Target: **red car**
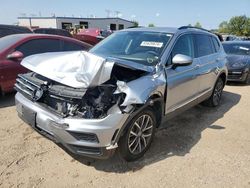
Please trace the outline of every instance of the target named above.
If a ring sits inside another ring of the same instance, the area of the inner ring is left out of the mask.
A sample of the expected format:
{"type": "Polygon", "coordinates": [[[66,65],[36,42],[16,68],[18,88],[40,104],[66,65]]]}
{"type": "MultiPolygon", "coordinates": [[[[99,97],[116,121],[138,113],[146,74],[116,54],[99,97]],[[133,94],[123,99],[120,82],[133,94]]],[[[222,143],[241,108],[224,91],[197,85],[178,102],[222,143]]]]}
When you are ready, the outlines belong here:
{"type": "Polygon", "coordinates": [[[82,30],[76,34],[73,35],[73,37],[79,40],[90,44],[93,45],[97,44],[97,43],[111,34],[112,34],[112,31],[107,30],[103,30],[96,28],[89,28],[91,29],[86,29],[82,30]]]}
{"type": "Polygon", "coordinates": [[[20,63],[23,58],[31,55],[36,54],[50,52],[70,51],[87,50],[92,46],[90,45],[72,38],[60,36],[53,35],[37,34],[17,34],[15,35],[11,35],[1,38],[0,39],[0,94],[9,92],[13,91],[15,81],[18,74],[28,72],[28,70],[21,66],[20,63]]]}

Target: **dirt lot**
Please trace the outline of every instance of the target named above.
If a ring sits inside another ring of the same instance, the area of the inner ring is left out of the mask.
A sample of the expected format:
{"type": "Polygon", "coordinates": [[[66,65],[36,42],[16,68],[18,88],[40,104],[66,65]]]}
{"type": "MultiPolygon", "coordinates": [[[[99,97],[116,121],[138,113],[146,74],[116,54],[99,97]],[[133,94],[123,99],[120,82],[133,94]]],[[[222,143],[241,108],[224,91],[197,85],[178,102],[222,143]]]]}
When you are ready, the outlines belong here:
{"type": "Polygon", "coordinates": [[[181,115],[164,124],[158,131],[151,148],[142,160],[132,163],[128,163],[122,160],[117,153],[112,159],[104,161],[93,161],[89,164],[86,159],[70,155],[57,145],[41,136],[24,123],[17,117],[12,94],[0,99],[0,187],[119,187],[236,187],[250,187],[250,86],[238,86],[233,85],[226,86],[223,97],[222,104],[219,108],[213,109],[201,106],[194,107],[181,115]]]}

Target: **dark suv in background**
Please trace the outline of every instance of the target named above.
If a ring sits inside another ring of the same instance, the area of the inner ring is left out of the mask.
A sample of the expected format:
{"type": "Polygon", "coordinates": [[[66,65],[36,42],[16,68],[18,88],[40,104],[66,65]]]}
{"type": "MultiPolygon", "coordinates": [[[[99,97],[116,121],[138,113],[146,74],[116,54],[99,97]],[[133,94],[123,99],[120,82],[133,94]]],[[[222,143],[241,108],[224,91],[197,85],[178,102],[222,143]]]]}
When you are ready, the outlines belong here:
{"type": "Polygon", "coordinates": [[[63,29],[47,28],[36,28],[38,29],[34,29],[33,32],[35,33],[44,34],[57,35],[69,37],[73,37],[72,36],[69,31],[63,29]]]}
{"type": "Polygon", "coordinates": [[[163,119],[167,119],[201,102],[209,106],[215,107],[219,105],[223,89],[227,79],[226,55],[217,36],[205,30],[187,27],[179,28],[136,28],[119,31],[114,33],[93,47],[89,52],[67,53],[54,53],[31,56],[22,60],[22,66],[29,67],[32,72],[18,77],[16,85],[18,92],[16,96],[16,105],[19,116],[36,130],[47,137],[61,143],[72,152],[82,155],[99,158],[106,158],[113,154],[115,149],[118,148],[123,157],[128,161],[135,160],[143,156],[150,146],[156,129],[161,123],[163,119]],[[64,59],[60,58],[63,54],[64,59]]]}
{"type": "Polygon", "coordinates": [[[28,33],[32,33],[32,32],[29,28],[20,26],[10,25],[6,25],[0,24],[0,38],[5,36],[15,34],[28,33]]]}
{"type": "Polygon", "coordinates": [[[228,71],[228,81],[241,82],[246,84],[250,84],[250,41],[226,41],[222,43],[225,51],[227,53],[228,65],[227,63],[228,71]]]}

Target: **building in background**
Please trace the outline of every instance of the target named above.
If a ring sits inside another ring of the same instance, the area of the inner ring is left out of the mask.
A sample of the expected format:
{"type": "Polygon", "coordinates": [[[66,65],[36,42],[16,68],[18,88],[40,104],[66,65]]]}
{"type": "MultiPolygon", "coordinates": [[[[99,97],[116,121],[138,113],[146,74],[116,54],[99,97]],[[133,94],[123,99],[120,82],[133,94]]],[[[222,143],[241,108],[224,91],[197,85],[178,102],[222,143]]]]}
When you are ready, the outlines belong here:
{"type": "Polygon", "coordinates": [[[108,29],[115,31],[113,30],[119,30],[128,28],[134,26],[134,22],[130,21],[120,18],[86,18],[66,17],[18,17],[18,20],[19,26],[24,26],[32,28],[51,28],[64,29],[68,29],[74,27],[79,26],[86,29],[89,28],[97,28],[105,30],[108,29]]]}

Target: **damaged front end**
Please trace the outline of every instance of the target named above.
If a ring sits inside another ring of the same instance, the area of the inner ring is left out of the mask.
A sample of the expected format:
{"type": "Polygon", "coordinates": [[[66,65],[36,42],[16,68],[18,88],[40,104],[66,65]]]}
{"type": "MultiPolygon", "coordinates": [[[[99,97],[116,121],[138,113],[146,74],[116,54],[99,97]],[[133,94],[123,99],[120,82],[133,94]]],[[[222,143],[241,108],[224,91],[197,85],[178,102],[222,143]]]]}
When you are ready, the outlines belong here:
{"type": "Polygon", "coordinates": [[[16,90],[32,100],[37,102],[63,117],[74,117],[88,119],[100,119],[112,113],[125,113],[132,112],[136,104],[144,104],[153,93],[164,93],[165,85],[165,78],[164,71],[159,71],[155,73],[149,67],[143,66],[139,69],[134,67],[132,62],[127,62],[111,59],[108,61],[102,58],[86,52],[73,52],[69,53],[54,53],[32,56],[23,60],[22,65],[34,71],[23,75],[19,75],[15,86],[16,90]]]}
{"type": "MultiPolygon", "coordinates": [[[[152,67],[140,65],[132,62],[109,58],[105,59],[86,52],[71,52],[67,53],[51,53],[32,56],[24,59],[21,64],[33,72],[17,76],[15,87],[18,92],[15,97],[17,110],[19,117],[29,124],[40,133],[62,144],[67,148],[74,153],[86,156],[101,158],[106,158],[113,154],[120,136],[127,124],[135,114],[148,105],[152,105],[151,100],[156,96],[163,97],[164,95],[166,82],[164,69],[160,66],[152,67]]],[[[155,109],[157,120],[161,118],[160,104],[155,109]]]]}

